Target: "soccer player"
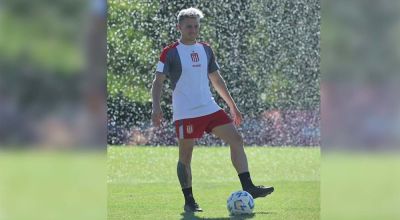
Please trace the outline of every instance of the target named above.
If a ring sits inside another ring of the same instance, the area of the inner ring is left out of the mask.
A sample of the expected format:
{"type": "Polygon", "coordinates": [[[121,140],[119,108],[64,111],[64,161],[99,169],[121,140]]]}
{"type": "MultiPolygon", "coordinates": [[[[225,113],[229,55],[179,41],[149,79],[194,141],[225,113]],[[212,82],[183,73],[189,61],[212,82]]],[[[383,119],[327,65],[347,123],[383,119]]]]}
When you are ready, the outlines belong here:
{"type": "Polygon", "coordinates": [[[196,138],[201,138],[204,132],[212,133],[230,145],[231,158],[233,165],[237,172],[243,189],[251,194],[253,198],[264,197],[273,192],[274,187],[255,186],[252,181],[249,172],[247,159],[244,149],[243,140],[236,128],[242,121],[242,115],[231,96],[222,77],[219,72],[219,67],[212,49],[207,43],[197,42],[200,29],[200,19],[204,16],[200,10],[193,8],[189,8],[180,11],[177,17],[178,22],[176,26],[181,34],[180,40],[164,48],[161,54],[152,86],[152,121],[155,126],[159,126],[163,116],[160,104],[161,92],[165,78],[169,78],[173,92],[172,96],[173,116],[179,147],[179,160],[177,164],[177,174],[185,200],[184,211],[189,212],[201,212],[202,210],[194,198],[192,191],[191,157],[196,138]],[[228,105],[233,120],[216,104],[210,90],[209,80],[218,93],[228,105]]]}

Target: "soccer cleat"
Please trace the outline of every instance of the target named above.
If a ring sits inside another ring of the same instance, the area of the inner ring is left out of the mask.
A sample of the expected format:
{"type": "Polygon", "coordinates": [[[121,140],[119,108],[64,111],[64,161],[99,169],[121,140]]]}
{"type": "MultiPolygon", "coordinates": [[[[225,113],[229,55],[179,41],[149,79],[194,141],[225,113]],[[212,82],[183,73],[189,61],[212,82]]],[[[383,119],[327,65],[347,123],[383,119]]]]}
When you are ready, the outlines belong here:
{"type": "Polygon", "coordinates": [[[184,206],[184,211],[187,212],[201,212],[203,211],[201,207],[195,202],[191,203],[186,203],[184,206]]]}
{"type": "Polygon", "coordinates": [[[254,186],[244,190],[251,194],[254,199],[261,197],[264,197],[270,194],[274,191],[274,187],[256,186],[254,186]]]}

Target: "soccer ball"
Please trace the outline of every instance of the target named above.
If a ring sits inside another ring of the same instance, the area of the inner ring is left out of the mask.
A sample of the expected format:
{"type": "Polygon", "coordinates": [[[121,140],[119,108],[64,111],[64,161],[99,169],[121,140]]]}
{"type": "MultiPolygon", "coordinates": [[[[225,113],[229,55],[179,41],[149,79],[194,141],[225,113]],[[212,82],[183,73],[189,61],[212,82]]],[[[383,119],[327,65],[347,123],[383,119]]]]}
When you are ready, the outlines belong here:
{"type": "Polygon", "coordinates": [[[230,215],[251,214],[254,208],[254,200],[252,196],[248,192],[244,191],[238,191],[231,193],[231,194],[227,200],[227,208],[230,214],[230,215]]]}

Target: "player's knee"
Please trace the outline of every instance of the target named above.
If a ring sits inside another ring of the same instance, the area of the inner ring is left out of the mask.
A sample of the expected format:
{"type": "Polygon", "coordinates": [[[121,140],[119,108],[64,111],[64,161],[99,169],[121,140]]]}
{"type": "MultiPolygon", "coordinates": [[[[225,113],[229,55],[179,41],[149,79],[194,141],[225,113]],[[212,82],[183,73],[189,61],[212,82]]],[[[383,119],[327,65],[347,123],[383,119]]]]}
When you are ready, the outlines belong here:
{"type": "Polygon", "coordinates": [[[191,159],[184,158],[180,158],[179,160],[179,164],[180,163],[185,166],[190,166],[191,161],[189,160],[191,159]]]}
{"type": "Polygon", "coordinates": [[[242,134],[236,133],[233,139],[233,142],[238,145],[243,145],[243,139],[241,135],[242,134]]]}
{"type": "Polygon", "coordinates": [[[190,165],[191,159],[191,154],[180,154],[179,161],[185,165],[190,165]]]}

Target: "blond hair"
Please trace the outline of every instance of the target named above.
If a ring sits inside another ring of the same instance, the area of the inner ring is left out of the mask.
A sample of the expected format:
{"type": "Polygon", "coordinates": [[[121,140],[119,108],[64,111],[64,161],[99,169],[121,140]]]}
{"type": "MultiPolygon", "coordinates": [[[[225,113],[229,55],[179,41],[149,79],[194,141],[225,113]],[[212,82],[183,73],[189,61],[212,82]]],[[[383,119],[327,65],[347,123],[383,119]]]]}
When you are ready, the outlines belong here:
{"type": "Polygon", "coordinates": [[[180,11],[177,17],[178,23],[180,23],[183,19],[188,18],[196,18],[200,19],[204,17],[203,13],[199,9],[191,7],[191,8],[184,9],[180,11]]]}

